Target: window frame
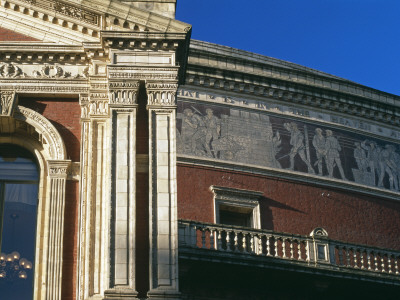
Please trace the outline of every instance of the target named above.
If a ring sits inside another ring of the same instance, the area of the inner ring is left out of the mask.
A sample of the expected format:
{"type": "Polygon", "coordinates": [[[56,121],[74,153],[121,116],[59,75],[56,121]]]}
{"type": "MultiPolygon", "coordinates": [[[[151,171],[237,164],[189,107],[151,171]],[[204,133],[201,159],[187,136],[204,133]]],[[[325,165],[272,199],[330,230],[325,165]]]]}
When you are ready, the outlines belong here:
{"type": "Polygon", "coordinates": [[[260,205],[259,200],[263,196],[263,192],[258,191],[238,189],[218,186],[213,186],[213,184],[210,188],[214,195],[214,223],[220,224],[220,205],[227,206],[242,209],[250,210],[251,212],[250,228],[257,229],[261,229],[260,205]]]}

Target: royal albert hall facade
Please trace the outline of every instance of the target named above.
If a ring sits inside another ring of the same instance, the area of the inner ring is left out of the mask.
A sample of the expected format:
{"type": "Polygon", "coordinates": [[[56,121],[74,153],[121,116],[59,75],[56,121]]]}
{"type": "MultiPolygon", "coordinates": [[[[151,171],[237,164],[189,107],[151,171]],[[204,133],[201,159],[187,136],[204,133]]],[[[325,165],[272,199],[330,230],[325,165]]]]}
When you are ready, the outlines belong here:
{"type": "Polygon", "coordinates": [[[175,0],[139,1],[98,0],[0,0],[0,203],[1,213],[0,299],[145,299],[398,299],[400,288],[400,97],[295,64],[231,48],[190,39],[191,25],[175,20],[175,0]]]}

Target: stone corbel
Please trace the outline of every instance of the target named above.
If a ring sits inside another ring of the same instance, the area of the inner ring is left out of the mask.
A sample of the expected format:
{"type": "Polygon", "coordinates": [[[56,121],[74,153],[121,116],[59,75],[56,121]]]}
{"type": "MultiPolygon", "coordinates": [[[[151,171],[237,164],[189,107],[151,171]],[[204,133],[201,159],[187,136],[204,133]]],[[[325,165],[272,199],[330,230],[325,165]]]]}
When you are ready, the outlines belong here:
{"type": "Polygon", "coordinates": [[[109,94],[110,106],[116,107],[120,106],[124,107],[129,106],[137,106],[137,95],[139,88],[139,81],[125,81],[121,80],[119,81],[113,81],[109,82],[109,94]]]}
{"type": "Polygon", "coordinates": [[[16,107],[16,99],[17,99],[15,91],[11,90],[0,90],[0,95],[1,99],[0,104],[0,116],[5,117],[9,117],[13,115],[14,108],[16,107]]]}
{"type": "Polygon", "coordinates": [[[159,107],[176,107],[176,94],[178,86],[177,82],[147,82],[146,87],[148,98],[148,106],[156,108],[159,107]]]}

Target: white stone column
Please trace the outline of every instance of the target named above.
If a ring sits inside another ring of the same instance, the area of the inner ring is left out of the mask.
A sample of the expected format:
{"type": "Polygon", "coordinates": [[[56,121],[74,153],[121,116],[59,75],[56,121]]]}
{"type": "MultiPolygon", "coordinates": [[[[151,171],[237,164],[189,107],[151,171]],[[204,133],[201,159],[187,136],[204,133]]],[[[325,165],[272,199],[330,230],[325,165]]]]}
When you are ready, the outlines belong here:
{"type": "Polygon", "coordinates": [[[48,163],[49,196],[48,207],[48,234],[47,257],[47,269],[45,282],[47,286],[45,299],[52,300],[56,300],[61,299],[62,271],[63,251],[64,216],[65,200],[65,187],[67,176],[67,171],[70,161],[68,160],[49,160],[48,163]]]}
{"type": "Polygon", "coordinates": [[[176,110],[175,99],[177,84],[172,82],[147,82],[146,86],[148,97],[149,123],[149,138],[150,142],[149,155],[150,187],[150,217],[150,289],[148,295],[150,299],[178,299],[180,295],[178,284],[178,236],[177,219],[176,166],[176,110]]]}
{"type": "Polygon", "coordinates": [[[135,283],[136,279],[135,270],[135,234],[136,222],[135,218],[136,210],[136,134],[137,94],[139,86],[139,82],[125,82],[120,81],[109,83],[110,95],[111,127],[111,155],[110,159],[111,169],[111,230],[110,235],[111,239],[110,252],[110,289],[105,292],[105,299],[122,299],[135,297],[137,294],[135,283]]]}

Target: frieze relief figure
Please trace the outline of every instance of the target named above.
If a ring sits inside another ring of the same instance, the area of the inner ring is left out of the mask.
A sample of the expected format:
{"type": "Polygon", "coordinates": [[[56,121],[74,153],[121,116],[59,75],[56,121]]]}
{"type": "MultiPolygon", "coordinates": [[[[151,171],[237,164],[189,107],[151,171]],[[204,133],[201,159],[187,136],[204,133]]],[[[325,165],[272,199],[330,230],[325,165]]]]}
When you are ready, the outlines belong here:
{"type": "Polygon", "coordinates": [[[213,157],[217,157],[218,151],[213,149],[212,148],[211,146],[213,142],[215,142],[219,139],[221,131],[221,123],[219,119],[215,116],[214,117],[212,109],[208,108],[207,110],[206,108],[206,114],[203,118],[206,130],[205,142],[205,146],[207,153],[208,156],[213,157]]]}
{"type": "Polygon", "coordinates": [[[182,126],[181,131],[181,139],[184,144],[184,153],[186,153],[203,156],[205,155],[205,144],[206,128],[202,117],[198,114],[193,112],[193,110],[187,107],[183,112],[182,126]]]}
{"type": "Polygon", "coordinates": [[[323,132],[321,128],[316,128],[315,130],[315,134],[312,141],[312,145],[313,145],[316,151],[316,154],[317,160],[314,164],[314,166],[318,165],[318,173],[319,175],[323,175],[323,164],[324,160],[326,163],[326,142],[325,138],[322,133],[323,132]]]}
{"type": "Polygon", "coordinates": [[[178,144],[178,152],[184,154],[280,169],[286,169],[330,178],[356,182],[360,184],[398,191],[400,190],[400,152],[393,144],[387,144],[383,147],[378,145],[376,141],[366,139],[362,141],[353,139],[350,135],[337,135],[331,130],[304,124],[304,128],[299,129],[299,124],[295,122],[283,122],[267,115],[234,109],[226,110],[222,113],[218,113],[212,108],[208,107],[201,109],[188,104],[178,116],[182,122],[177,132],[178,144]],[[289,132],[289,137],[283,135],[283,144],[280,131],[282,127],[289,132]],[[283,163],[284,158],[290,160],[283,163]],[[341,160],[345,159],[345,166],[341,160]],[[314,132],[309,136],[309,132],[314,132]]]}
{"type": "Polygon", "coordinates": [[[385,174],[388,174],[390,187],[391,190],[398,190],[398,185],[397,180],[394,180],[394,172],[396,172],[397,168],[396,163],[395,165],[394,157],[393,153],[395,148],[391,145],[390,144],[386,144],[384,150],[383,148],[381,152],[380,150],[379,162],[380,170],[378,182],[378,187],[384,188],[383,187],[383,180],[385,176],[385,174]]]}
{"type": "Polygon", "coordinates": [[[294,171],[295,158],[298,154],[302,161],[306,164],[308,169],[308,173],[315,174],[314,170],[309,160],[306,156],[306,152],[305,151],[306,149],[304,141],[304,137],[303,133],[299,130],[296,123],[292,122],[290,123],[284,123],[284,128],[289,131],[291,135],[290,140],[290,144],[292,147],[290,153],[288,154],[290,159],[290,165],[289,169],[294,171]]]}
{"type": "Polygon", "coordinates": [[[369,171],[371,172],[373,179],[372,185],[376,185],[375,173],[379,174],[379,161],[380,149],[375,142],[367,140],[366,140],[361,143],[361,148],[366,150],[367,152],[367,159],[369,171]]]}
{"type": "Polygon", "coordinates": [[[345,176],[344,171],[342,166],[339,152],[342,150],[340,145],[337,139],[333,136],[333,132],[331,130],[327,130],[325,131],[326,135],[326,142],[325,146],[326,150],[326,156],[327,166],[329,177],[333,178],[334,167],[336,166],[339,170],[341,177],[341,179],[346,180],[347,180],[345,176]]]}

